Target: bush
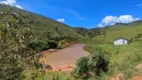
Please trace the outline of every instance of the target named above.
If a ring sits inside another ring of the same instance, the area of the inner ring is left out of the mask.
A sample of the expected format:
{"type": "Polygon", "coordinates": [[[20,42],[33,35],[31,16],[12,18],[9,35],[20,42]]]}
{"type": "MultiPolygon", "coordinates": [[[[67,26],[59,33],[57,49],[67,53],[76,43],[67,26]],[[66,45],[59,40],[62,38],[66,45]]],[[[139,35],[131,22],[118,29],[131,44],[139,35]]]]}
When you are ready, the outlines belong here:
{"type": "Polygon", "coordinates": [[[72,75],[76,78],[81,78],[85,77],[84,74],[88,74],[89,70],[88,61],[89,60],[88,57],[84,57],[80,58],[77,62],[76,67],[72,73],[72,75]]]}
{"type": "Polygon", "coordinates": [[[63,41],[58,42],[58,46],[57,47],[58,49],[62,49],[68,46],[70,44],[64,40],[61,40],[63,41]]]}
{"type": "Polygon", "coordinates": [[[47,50],[49,47],[48,42],[42,41],[35,41],[37,42],[33,42],[28,46],[34,50],[36,50],[38,52],[45,50],[47,50]]]}
{"type": "Polygon", "coordinates": [[[46,41],[38,40],[40,41],[36,41],[30,44],[29,47],[38,52],[39,52],[49,49],[53,48],[57,48],[57,43],[54,41],[46,41]]]}
{"type": "Polygon", "coordinates": [[[90,71],[92,74],[92,76],[97,76],[95,75],[100,76],[101,76],[102,71],[103,72],[107,72],[108,70],[108,65],[109,61],[107,55],[106,57],[105,52],[97,51],[93,53],[89,56],[88,64],[90,71]]]}
{"type": "Polygon", "coordinates": [[[108,65],[109,61],[107,56],[106,55],[105,56],[106,52],[104,52],[100,49],[97,49],[96,51],[87,57],[83,57],[78,60],[76,66],[76,67],[72,73],[74,77],[79,78],[85,78],[83,79],[91,77],[96,77],[96,78],[101,76],[103,74],[101,73],[106,73],[108,70],[108,65]]]}

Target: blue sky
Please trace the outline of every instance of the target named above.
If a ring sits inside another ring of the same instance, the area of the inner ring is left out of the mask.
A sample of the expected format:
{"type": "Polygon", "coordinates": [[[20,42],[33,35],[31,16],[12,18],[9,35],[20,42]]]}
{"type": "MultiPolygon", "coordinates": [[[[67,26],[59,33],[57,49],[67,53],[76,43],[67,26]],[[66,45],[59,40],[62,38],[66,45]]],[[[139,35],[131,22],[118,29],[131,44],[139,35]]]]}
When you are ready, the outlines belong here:
{"type": "Polygon", "coordinates": [[[15,0],[0,0],[2,3],[2,1],[8,4],[22,8],[29,11],[43,15],[62,22],[73,27],[80,27],[93,28],[98,26],[103,27],[101,26],[113,25],[113,24],[118,22],[123,23],[128,23],[137,20],[142,19],[142,0],[15,0]],[[12,3],[13,2],[15,3],[12,3]]]}

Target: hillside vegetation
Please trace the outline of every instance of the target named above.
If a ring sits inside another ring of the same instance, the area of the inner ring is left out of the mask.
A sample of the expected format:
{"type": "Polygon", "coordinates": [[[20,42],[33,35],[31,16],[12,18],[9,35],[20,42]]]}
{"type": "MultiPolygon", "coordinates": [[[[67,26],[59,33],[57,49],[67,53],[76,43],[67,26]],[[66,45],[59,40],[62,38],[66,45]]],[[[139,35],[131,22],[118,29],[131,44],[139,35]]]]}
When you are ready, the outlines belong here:
{"type": "Polygon", "coordinates": [[[96,28],[94,31],[92,30],[81,27],[75,27],[77,28],[73,28],[76,32],[84,37],[92,38],[96,36],[97,35],[99,35],[99,31],[97,32],[96,28]]]}
{"type": "MultiPolygon", "coordinates": [[[[142,76],[141,70],[137,70],[136,67],[138,65],[142,63],[142,34],[142,21],[138,21],[128,24],[118,24],[111,26],[102,28],[103,31],[100,33],[104,33],[92,38],[85,39],[88,44],[85,48],[86,50],[90,52],[93,58],[96,60],[92,62],[97,66],[93,67],[97,69],[99,68],[97,67],[101,65],[100,69],[101,67],[100,75],[98,75],[94,72],[92,75],[92,71],[89,67],[86,72],[91,73],[90,75],[89,73],[89,79],[92,80],[135,80],[134,77],[137,76],[142,76]],[[113,43],[114,39],[119,37],[123,37],[129,40],[129,44],[127,45],[115,46],[113,43]],[[95,53],[99,53],[100,57],[95,58],[94,55],[98,56],[98,54],[93,54],[95,53]],[[103,71],[103,67],[108,69],[107,71],[103,71]],[[108,63],[102,64],[104,61],[108,61],[108,63]],[[97,62],[97,60],[100,60],[100,61],[97,62]],[[108,64],[107,66],[104,64],[108,64]],[[104,59],[102,60],[100,59],[104,59]]],[[[88,59],[86,64],[87,66],[90,67],[89,63],[90,64],[89,60],[92,59],[91,57],[85,57],[88,59]]],[[[77,67],[78,66],[83,68],[84,67],[86,66],[81,65],[80,66],[78,61],[77,67]]],[[[86,61],[82,60],[79,62],[83,61],[84,62],[86,61]]],[[[76,72],[79,71],[78,68],[76,72]]],[[[78,75],[81,73],[77,73],[78,75]]]]}
{"type": "Polygon", "coordinates": [[[103,38],[105,38],[107,42],[111,42],[115,39],[119,37],[123,37],[129,39],[129,40],[137,36],[138,35],[142,34],[142,30],[141,32],[142,28],[142,21],[135,21],[137,22],[133,22],[128,24],[118,24],[111,26],[105,27],[103,31],[105,37],[103,38]]]}
{"type": "Polygon", "coordinates": [[[13,7],[5,5],[1,5],[0,3],[0,79],[3,80],[28,80],[27,77],[27,75],[30,79],[34,80],[37,76],[38,78],[38,72],[42,72],[41,67],[42,69],[42,65],[40,64],[39,63],[39,59],[40,55],[38,53],[45,50],[52,48],[57,48],[59,43],[64,41],[64,42],[68,41],[67,42],[77,41],[77,40],[82,37],[77,33],[70,27],[62,23],[58,22],[46,17],[42,16],[23,10],[13,7]]]}
{"type": "Polygon", "coordinates": [[[73,30],[72,29],[71,27],[67,25],[56,21],[46,17],[33,13],[23,10],[13,7],[4,5],[0,5],[0,8],[1,14],[4,13],[2,14],[6,16],[4,17],[8,16],[9,13],[9,16],[13,16],[14,17],[17,24],[20,24],[17,26],[24,26],[26,24],[28,25],[29,24],[33,27],[32,29],[34,32],[35,36],[42,38],[40,39],[47,38],[53,39],[60,38],[68,37],[71,38],[75,38],[82,37],[73,30]],[[21,19],[22,23],[18,23],[21,19]]]}
{"type": "Polygon", "coordinates": [[[4,22],[0,24],[3,25],[8,25],[11,29],[11,26],[14,26],[16,28],[20,28],[25,27],[29,28],[29,30],[33,33],[32,36],[36,38],[35,43],[32,44],[35,45],[41,46],[39,45],[42,44],[44,45],[40,47],[54,48],[58,45],[55,45],[60,41],[65,40],[71,42],[69,41],[79,40],[77,39],[82,38],[80,37],[82,36],[77,33],[70,27],[69,26],[64,24],[51,19],[40,15],[36,14],[23,10],[13,7],[4,5],[0,5],[1,18],[3,18],[0,20],[4,22]],[[44,46],[47,45],[49,46],[44,46]]]}

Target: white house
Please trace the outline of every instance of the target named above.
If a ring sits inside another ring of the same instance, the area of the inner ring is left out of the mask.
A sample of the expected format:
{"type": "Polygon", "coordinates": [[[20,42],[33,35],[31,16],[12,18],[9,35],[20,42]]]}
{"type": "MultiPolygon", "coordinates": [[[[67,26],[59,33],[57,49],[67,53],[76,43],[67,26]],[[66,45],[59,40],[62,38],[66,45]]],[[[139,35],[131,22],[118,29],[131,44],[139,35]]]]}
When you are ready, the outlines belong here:
{"type": "Polygon", "coordinates": [[[114,45],[121,45],[128,44],[128,40],[124,38],[121,37],[114,40],[114,45]]]}

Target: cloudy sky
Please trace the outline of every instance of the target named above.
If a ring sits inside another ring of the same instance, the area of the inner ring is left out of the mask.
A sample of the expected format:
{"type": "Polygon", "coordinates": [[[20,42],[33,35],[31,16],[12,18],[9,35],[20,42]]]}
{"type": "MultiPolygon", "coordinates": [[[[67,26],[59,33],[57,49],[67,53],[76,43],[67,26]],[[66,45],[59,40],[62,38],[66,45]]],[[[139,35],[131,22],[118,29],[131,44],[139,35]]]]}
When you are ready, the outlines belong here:
{"type": "Polygon", "coordinates": [[[101,27],[107,26],[109,25],[113,25],[116,23],[129,23],[137,20],[141,20],[142,18],[142,0],[0,0],[0,4],[1,3],[17,7],[21,9],[27,10],[36,13],[46,16],[58,21],[69,25],[74,27],[79,26],[88,28],[101,27]]]}

